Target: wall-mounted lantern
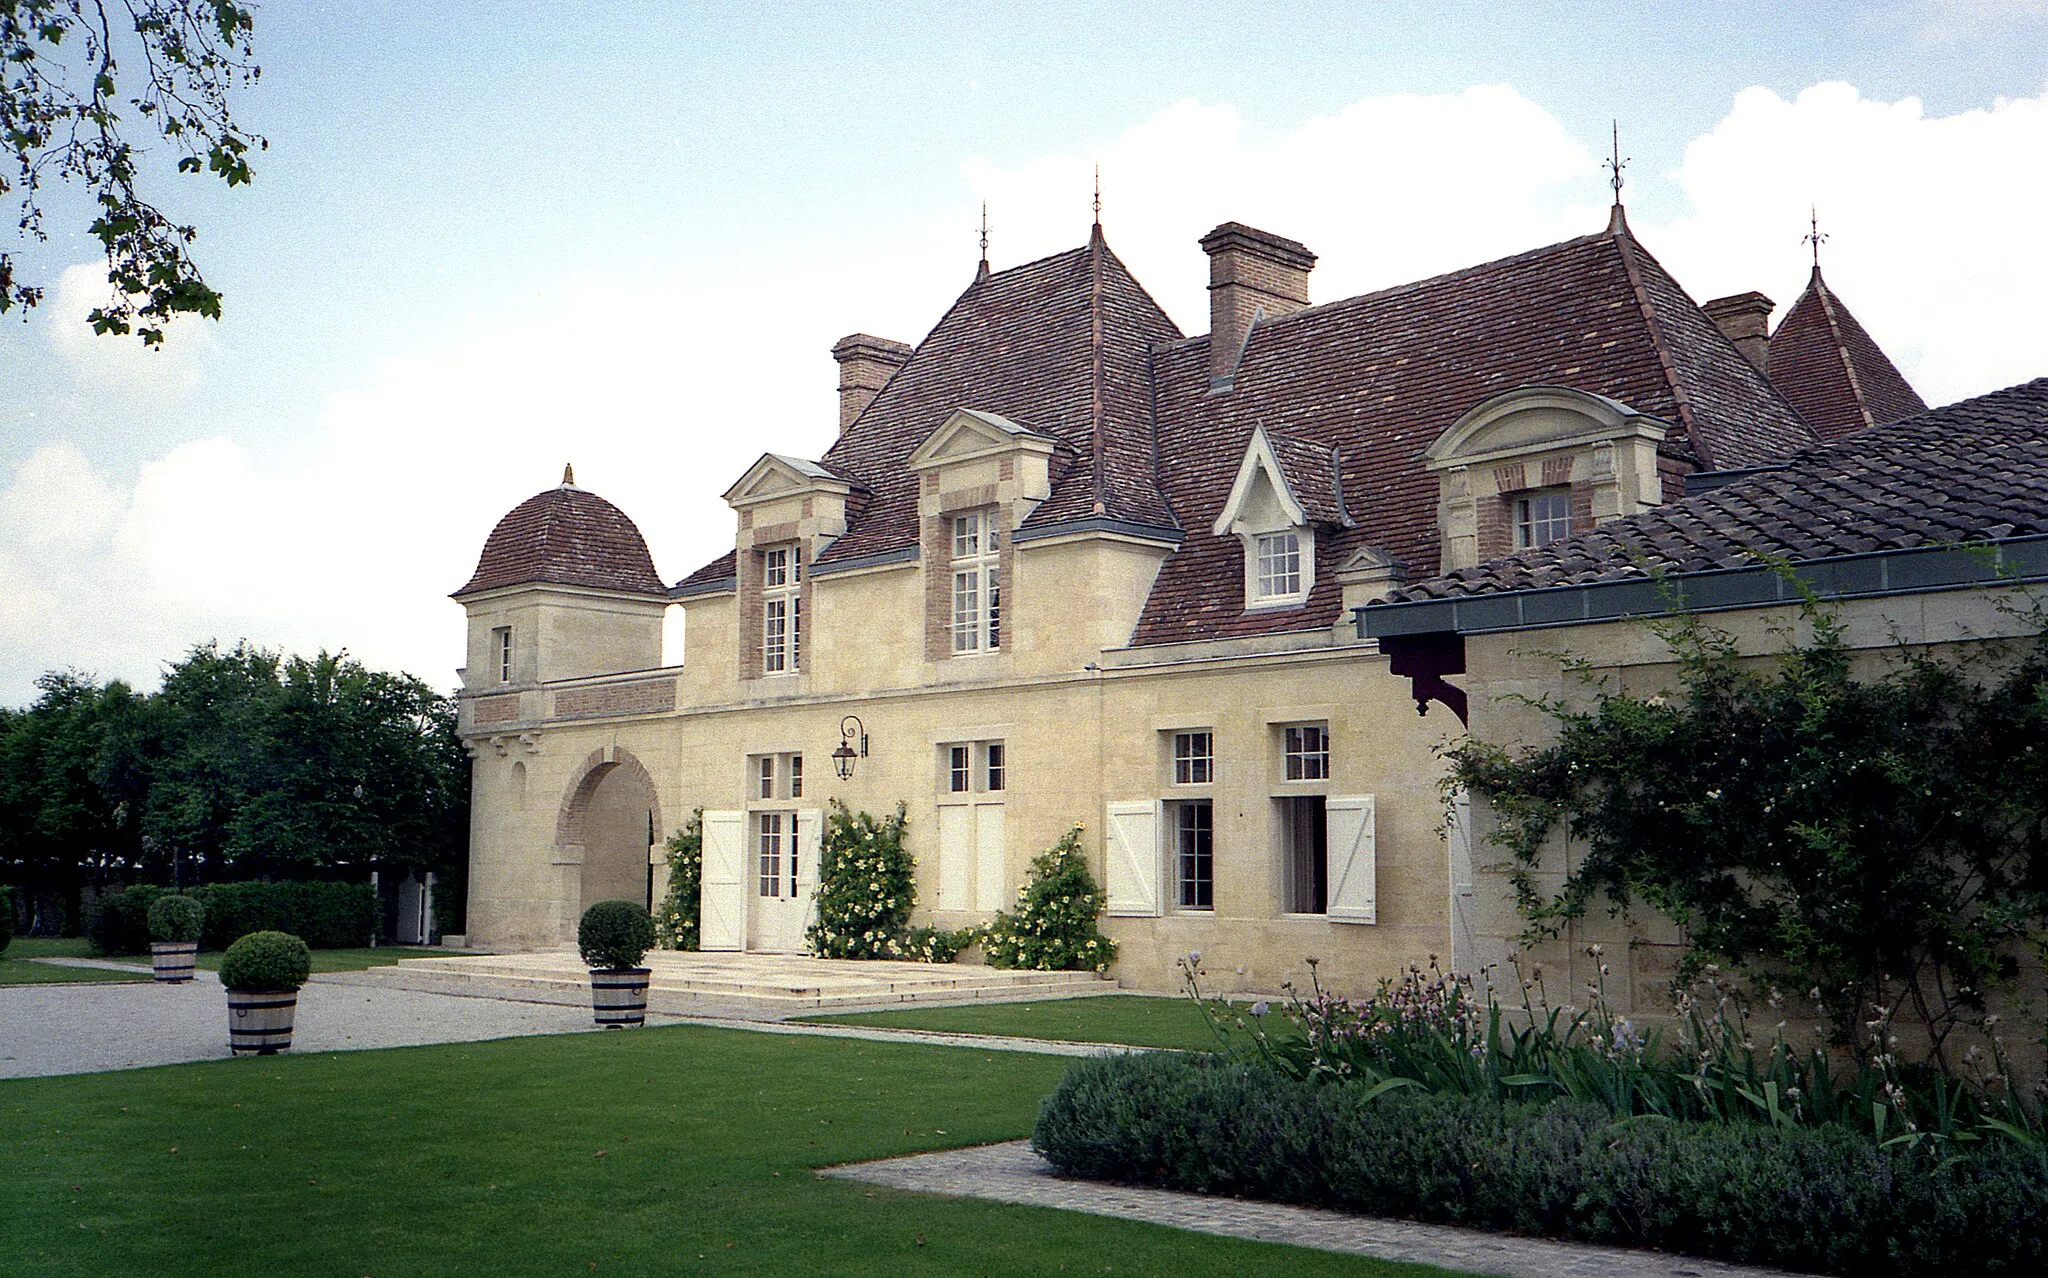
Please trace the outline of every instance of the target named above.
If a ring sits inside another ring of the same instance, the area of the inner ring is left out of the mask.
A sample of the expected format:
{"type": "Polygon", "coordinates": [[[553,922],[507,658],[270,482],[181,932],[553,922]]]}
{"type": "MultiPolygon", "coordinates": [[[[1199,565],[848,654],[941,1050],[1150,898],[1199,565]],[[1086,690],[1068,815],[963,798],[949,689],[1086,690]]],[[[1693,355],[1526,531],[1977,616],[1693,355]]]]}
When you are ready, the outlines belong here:
{"type": "Polygon", "coordinates": [[[850,779],[854,773],[856,759],[868,756],[868,740],[863,723],[857,716],[848,715],[843,718],[840,726],[841,740],[837,747],[830,753],[836,773],[840,779],[850,779]]]}

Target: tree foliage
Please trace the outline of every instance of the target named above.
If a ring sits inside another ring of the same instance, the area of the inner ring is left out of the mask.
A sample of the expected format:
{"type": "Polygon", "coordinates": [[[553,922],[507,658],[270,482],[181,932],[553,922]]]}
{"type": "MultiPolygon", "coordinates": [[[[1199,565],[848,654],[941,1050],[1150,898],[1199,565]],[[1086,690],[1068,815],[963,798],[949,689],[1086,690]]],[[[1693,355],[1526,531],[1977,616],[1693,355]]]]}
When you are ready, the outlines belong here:
{"type": "Polygon", "coordinates": [[[413,676],[370,670],[342,653],[287,658],[244,644],[226,652],[209,643],[169,668],[160,692],[140,696],[117,680],[103,685],[76,672],[45,675],[37,701],[25,710],[0,713],[0,876],[32,891],[75,894],[81,886],[129,879],[162,882],[256,878],[316,878],[380,867],[460,872],[465,859],[469,764],[456,735],[454,705],[413,676]]]}
{"type": "Polygon", "coordinates": [[[1587,705],[1542,701],[1558,732],[1551,745],[1513,750],[1473,740],[1450,751],[1452,781],[1485,798],[1500,821],[1494,841],[1508,851],[1521,906],[1535,934],[1554,933],[1603,898],[1617,911],[1640,899],[1682,926],[1687,977],[1713,962],[1741,967],[1788,990],[1814,993],[1836,1031],[1860,1051],[1889,1051],[1894,1019],[1920,1027],[1933,1063],[1950,1069],[1943,1043],[1956,1026],[1985,1012],[1985,991],[2015,974],[2017,961],[2048,916],[2048,634],[1969,660],[1900,647],[1875,678],[1857,679],[1838,619],[1809,601],[1801,625],[1811,634],[1763,665],[1743,659],[1733,640],[1687,615],[1657,623],[1678,658],[1679,696],[1632,696],[1601,686],[1587,705]],[[1586,849],[1556,894],[1545,894],[1534,873],[1558,825],[1586,849]]]}
{"type": "MultiPolygon", "coordinates": [[[[0,132],[10,156],[0,175],[0,196],[13,196],[22,236],[46,240],[42,191],[51,182],[80,186],[96,206],[90,230],[106,254],[112,297],[87,317],[97,333],[135,334],[148,346],[163,341],[163,325],[180,312],[219,318],[221,301],[189,256],[196,228],[176,223],[146,196],[146,137],[166,143],[178,174],[212,173],[231,188],[251,181],[249,153],[268,144],[233,121],[229,101],[231,90],[254,83],[261,71],[252,60],[253,8],[229,0],[0,0],[0,132]]],[[[17,278],[13,254],[0,251],[0,312],[38,304],[43,289],[17,278]]]]}

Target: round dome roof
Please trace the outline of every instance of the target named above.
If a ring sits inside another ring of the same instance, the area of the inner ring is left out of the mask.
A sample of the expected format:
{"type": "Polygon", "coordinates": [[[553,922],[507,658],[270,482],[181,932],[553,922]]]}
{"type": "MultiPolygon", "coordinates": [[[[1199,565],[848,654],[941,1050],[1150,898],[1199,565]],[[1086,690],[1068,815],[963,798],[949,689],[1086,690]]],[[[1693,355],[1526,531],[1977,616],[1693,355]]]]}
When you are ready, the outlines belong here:
{"type": "Polygon", "coordinates": [[[565,470],[564,483],[524,501],[500,520],[487,539],[473,576],[453,597],[506,586],[547,583],[664,597],[667,593],[643,537],[631,519],[605,499],[574,485],[572,473],[565,470]]]}

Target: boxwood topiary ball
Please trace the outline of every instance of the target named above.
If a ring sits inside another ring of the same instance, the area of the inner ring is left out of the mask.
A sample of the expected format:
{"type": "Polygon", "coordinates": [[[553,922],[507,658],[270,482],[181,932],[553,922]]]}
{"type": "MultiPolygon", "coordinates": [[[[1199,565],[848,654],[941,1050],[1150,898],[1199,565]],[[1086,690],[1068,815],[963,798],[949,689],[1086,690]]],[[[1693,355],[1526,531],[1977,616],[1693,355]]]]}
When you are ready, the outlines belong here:
{"type": "Polygon", "coordinates": [[[595,903],[585,911],[579,924],[578,939],[581,956],[587,966],[595,970],[620,971],[638,967],[644,955],[656,942],[654,926],[648,911],[638,903],[622,900],[609,900],[595,903]]]}
{"type": "Polygon", "coordinates": [[[219,972],[222,983],[227,989],[253,993],[280,993],[297,991],[305,983],[310,973],[310,949],[299,937],[276,931],[260,931],[244,935],[229,946],[223,957],[219,972]]]}
{"type": "Polygon", "coordinates": [[[194,942],[200,939],[204,922],[204,908],[197,899],[184,895],[166,895],[152,902],[147,912],[148,931],[152,940],[160,942],[194,942]]]}

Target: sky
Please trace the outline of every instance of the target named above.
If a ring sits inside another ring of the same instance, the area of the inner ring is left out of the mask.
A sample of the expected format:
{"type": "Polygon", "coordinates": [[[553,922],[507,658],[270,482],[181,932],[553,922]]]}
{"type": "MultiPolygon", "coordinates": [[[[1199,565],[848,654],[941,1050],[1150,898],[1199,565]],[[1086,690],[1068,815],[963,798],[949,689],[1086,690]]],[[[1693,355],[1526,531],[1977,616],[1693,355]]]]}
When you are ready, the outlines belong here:
{"type": "Polygon", "coordinates": [[[27,704],[39,673],[67,668],[154,688],[164,665],[204,641],[351,654],[451,690],[463,648],[459,588],[497,518],[575,465],[578,480],[634,517],[670,581],[730,549],[734,516],[718,497],[763,450],[818,457],[836,432],[834,340],[856,330],[915,342],[971,280],[983,201],[997,270],[1084,242],[1098,163],[1107,240],[1189,334],[1207,330],[1203,231],[1232,218],[1304,241],[1319,255],[1311,297],[1329,301],[1597,230],[1605,223],[1610,123],[1619,122],[1630,225],[1697,300],[1758,288],[1788,307],[1807,280],[1809,210],[1818,209],[1828,281],[1933,405],[2048,373],[2048,0],[1876,0],[1864,4],[1726,3],[1013,4],[273,3],[257,9],[258,83],[237,99],[241,122],[269,138],[252,185],[230,192],[152,155],[156,199],[201,232],[194,252],[226,315],[174,324],[162,351],[91,334],[82,319],[106,292],[76,193],[52,192],[49,243],[17,245],[19,268],[50,290],[26,322],[0,317],[0,705],[27,704]]]}

